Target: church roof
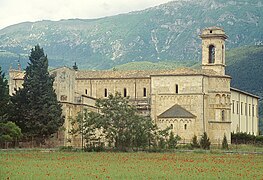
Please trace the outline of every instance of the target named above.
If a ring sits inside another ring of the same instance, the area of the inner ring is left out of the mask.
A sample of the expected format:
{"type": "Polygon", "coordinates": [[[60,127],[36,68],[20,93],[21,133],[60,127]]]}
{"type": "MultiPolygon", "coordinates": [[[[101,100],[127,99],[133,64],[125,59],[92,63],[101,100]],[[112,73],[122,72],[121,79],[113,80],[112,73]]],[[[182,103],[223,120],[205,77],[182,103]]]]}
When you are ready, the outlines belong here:
{"type": "Polygon", "coordinates": [[[195,118],[196,116],[191,113],[184,108],[177,104],[176,104],[158,116],[158,118],[195,118]]]}
{"type": "Polygon", "coordinates": [[[217,75],[215,71],[209,70],[193,69],[187,68],[178,68],[180,69],[166,70],[129,70],[123,71],[125,70],[120,70],[112,71],[114,70],[90,71],[76,71],[76,78],[79,79],[99,79],[118,78],[150,78],[150,76],[162,76],[181,75],[211,75],[217,75]]]}

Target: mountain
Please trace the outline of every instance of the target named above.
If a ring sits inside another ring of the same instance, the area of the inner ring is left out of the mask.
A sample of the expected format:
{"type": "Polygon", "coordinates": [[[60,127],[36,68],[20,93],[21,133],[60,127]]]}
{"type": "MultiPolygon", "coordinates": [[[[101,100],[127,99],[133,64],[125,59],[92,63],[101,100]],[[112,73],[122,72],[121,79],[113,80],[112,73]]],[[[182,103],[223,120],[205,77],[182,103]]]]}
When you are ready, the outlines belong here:
{"type": "Polygon", "coordinates": [[[20,62],[25,66],[27,57],[32,47],[37,44],[43,47],[49,58],[50,65],[54,67],[63,65],[72,66],[75,61],[81,69],[108,69],[118,65],[130,62],[145,61],[155,62],[164,61],[185,61],[189,60],[197,62],[201,57],[201,41],[198,36],[203,28],[211,26],[218,26],[224,28],[229,38],[227,44],[228,49],[248,45],[263,44],[263,10],[263,0],[178,0],[144,10],[108,17],[97,19],[74,19],[55,21],[26,22],[10,26],[0,30],[0,64],[9,67],[10,63],[16,64],[13,59],[20,54],[20,62]]]}

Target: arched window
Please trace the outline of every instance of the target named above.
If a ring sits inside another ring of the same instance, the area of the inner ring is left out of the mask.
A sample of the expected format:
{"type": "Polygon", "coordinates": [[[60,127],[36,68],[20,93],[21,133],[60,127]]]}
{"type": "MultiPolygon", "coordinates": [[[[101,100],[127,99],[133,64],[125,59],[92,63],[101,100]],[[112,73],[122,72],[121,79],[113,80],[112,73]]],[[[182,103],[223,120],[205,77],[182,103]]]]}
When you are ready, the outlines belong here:
{"type": "Polygon", "coordinates": [[[215,63],[215,49],[214,45],[210,45],[209,48],[209,63],[215,63]]]}
{"type": "Polygon", "coordinates": [[[173,129],[173,124],[170,125],[171,129],[173,129]]]}
{"type": "Polygon", "coordinates": [[[187,124],[185,124],[184,127],[185,131],[187,128],[187,124]]]}

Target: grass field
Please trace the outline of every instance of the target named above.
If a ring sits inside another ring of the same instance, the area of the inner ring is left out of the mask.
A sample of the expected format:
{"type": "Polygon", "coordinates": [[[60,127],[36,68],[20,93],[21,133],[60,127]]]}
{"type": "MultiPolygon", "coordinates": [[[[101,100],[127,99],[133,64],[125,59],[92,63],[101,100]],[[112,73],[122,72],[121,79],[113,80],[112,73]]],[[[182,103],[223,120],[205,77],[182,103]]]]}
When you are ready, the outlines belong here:
{"type": "Polygon", "coordinates": [[[176,153],[93,153],[71,152],[52,152],[30,151],[0,151],[0,179],[87,179],[263,179],[263,155],[249,154],[250,155],[232,154],[195,153],[180,152],[176,153]]]}

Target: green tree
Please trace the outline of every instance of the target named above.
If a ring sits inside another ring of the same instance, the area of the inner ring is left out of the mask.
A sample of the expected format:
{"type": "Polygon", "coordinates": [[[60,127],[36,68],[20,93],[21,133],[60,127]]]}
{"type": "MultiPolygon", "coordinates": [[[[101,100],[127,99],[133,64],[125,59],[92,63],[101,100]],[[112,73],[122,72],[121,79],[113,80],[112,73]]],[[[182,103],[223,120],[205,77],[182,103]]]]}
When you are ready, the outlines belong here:
{"type": "Polygon", "coordinates": [[[198,142],[197,137],[195,134],[192,139],[191,146],[193,148],[200,148],[200,146],[198,142]]]}
{"type": "Polygon", "coordinates": [[[5,74],[2,72],[1,67],[0,65],[0,122],[8,121],[7,120],[7,116],[9,97],[9,93],[8,82],[6,78],[5,79],[5,74]]]}
{"type": "Polygon", "coordinates": [[[131,139],[131,146],[133,147],[142,148],[144,149],[151,144],[154,139],[154,135],[153,133],[157,127],[152,122],[151,118],[142,116],[137,114],[136,114],[132,117],[132,121],[130,129],[131,139]]]}
{"type": "Polygon", "coordinates": [[[210,141],[208,137],[206,132],[205,131],[201,138],[200,143],[201,148],[206,149],[210,149],[211,142],[210,141]]]}
{"type": "Polygon", "coordinates": [[[91,147],[96,140],[98,139],[96,135],[97,125],[97,119],[99,115],[98,113],[94,112],[90,112],[85,109],[84,109],[83,113],[79,113],[77,117],[75,118],[71,118],[71,123],[72,127],[70,131],[70,134],[74,136],[79,135],[81,135],[87,146],[91,147]]]}
{"type": "Polygon", "coordinates": [[[62,112],[61,105],[57,102],[57,97],[53,88],[54,78],[49,75],[48,68],[48,61],[47,57],[44,53],[44,50],[37,44],[31,51],[29,58],[30,61],[26,69],[23,86],[23,88],[17,90],[11,99],[13,108],[12,106],[11,120],[17,124],[21,129],[23,134],[29,137],[32,137],[36,139],[38,143],[42,142],[49,137],[54,133],[58,131],[59,127],[61,127],[65,119],[62,116],[62,112]]]}
{"type": "Polygon", "coordinates": [[[0,123],[0,142],[11,141],[15,141],[13,140],[20,138],[22,136],[21,129],[14,123],[9,121],[5,123],[1,122],[0,123]]]}
{"type": "Polygon", "coordinates": [[[125,150],[128,148],[137,148],[132,150],[137,150],[140,148],[144,149],[148,146],[150,147],[154,146],[156,148],[161,138],[163,138],[165,144],[166,143],[165,138],[167,138],[170,127],[164,130],[159,130],[156,125],[153,124],[151,118],[142,116],[138,114],[136,107],[130,104],[128,98],[122,97],[120,93],[116,93],[115,95],[110,94],[107,99],[98,99],[95,104],[99,112],[89,112],[85,110],[81,113],[74,119],[72,119],[72,128],[70,132],[72,135],[76,135],[80,134],[86,141],[87,147],[89,148],[92,146],[96,145],[96,142],[100,142],[100,137],[104,137],[110,147],[114,147],[120,150],[125,150]]]}
{"type": "Polygon", "coordinates": [[[107,99],[98,99],[95,104],[99,111],[100,112],[90,112],[84,111],[83,115],[80,115],[74,120],[72,122],[73,127],[71,131],[72,134],[81,134],[86,141],[87,144],[92,144],[92,142],[100,141],[100,136],[104,136],[110,146],[112,145],[116,148],[120,150],[125,150],[128,148],[146,148],[149,144],[156,139],[154,133],[156,126],[152,122],[150,118],[144,117],[138,114],[137,110],[134,106],[130,104],[128,98],[122,97],[120,93],[116,93],[114,97],[111,93],[107,99]]]}
{"type": "Polygon", "coordinates": [[[182,139],[177,135],[178,136],[174,136],[174,134],[171,130],[169,137],[167,144],[168,144],[168,148],[171,149],[175,149],[178,141],[178,140],[182,139]]]}
{"type": "Polygon", "coordinates": [[[225,133],[223,138],[222,145],[222,149],[224,149],[228,150],[228,144],[227,139],[225,133]]]}
{"type": "Polygon", "coordinates": [[[97,100],[96,105],[100,111],[100,115],[98,119],[99,127],[102,127],[106,138],[110,143],[114,143],[116,148],[123,150],[130,147],[138,147],[143,146],[144,148],[147,143],[150,137],[150,130],[154,127],[150,120],[138,115],[136,108],[130,104],[128,98],[121,97],[121,93],[116,93],[114,97],[111,93],[107,99],[101,99],[97,100]]]}
{"type": "Polygon", "coordinates": [[[168,127],[167,128],[162,130],[156,129],[157,133],[155,133],[156,138],[158,143],[158,147],[161,149],[165,149],[167,147],[167,143],[168,143],[167,139],[169,135],[169,130],[171,130],[171,127],[170,126],[168,127]]]}

